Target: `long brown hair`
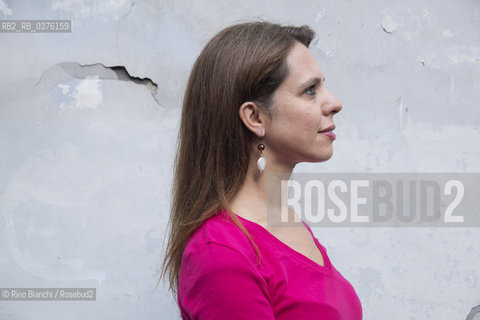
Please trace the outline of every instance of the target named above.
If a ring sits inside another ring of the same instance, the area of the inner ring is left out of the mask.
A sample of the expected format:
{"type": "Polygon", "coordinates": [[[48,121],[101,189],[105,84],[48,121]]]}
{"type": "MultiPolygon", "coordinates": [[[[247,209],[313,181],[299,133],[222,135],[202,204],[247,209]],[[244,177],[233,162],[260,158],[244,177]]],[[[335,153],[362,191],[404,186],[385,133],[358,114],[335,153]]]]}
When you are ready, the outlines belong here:
{"type": "Polygon", "coordinates": [[[178,292],[179,274],[184,248],[192,233],[206,220],[217,213],[219,209],[226,209],[233,221],[252,242],[258,257],[261,257],[258,248],[247,231],[230,209],[229,203],[241,186],[246,176],[249,163],[252,144],[258,139],[256,135],[246,128],[239,116],[239,107],[246,101],[256,102],[267,114],[273,93],[285,79],[288,73],[286,58],[290,50],[297,41],[308,47],[315,34],[308,26],[297,27],[280,25],[267,22],[249,22],[231,26],[223,30],[210,40],[197,59],[190,75],[183,102],[173,185],[168,245],[162,267],[160,279],[168,273],[170,289],[175,296],[178,292]]]}

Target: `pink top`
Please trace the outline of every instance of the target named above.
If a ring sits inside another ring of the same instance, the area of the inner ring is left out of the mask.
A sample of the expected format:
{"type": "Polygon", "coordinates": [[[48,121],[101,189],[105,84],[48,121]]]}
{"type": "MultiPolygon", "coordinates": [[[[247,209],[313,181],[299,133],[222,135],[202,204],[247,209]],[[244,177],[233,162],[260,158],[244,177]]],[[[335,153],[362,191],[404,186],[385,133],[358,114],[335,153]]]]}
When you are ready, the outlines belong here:
{"type": "Polygon", "coordinates": [[[221,319],[253,319],[258,320],[275,319],[280,320],[285,319],[362,320],[362,311],[360,302],[351,284],[332,266],[325,249],[318,241],[307,224],[303,222],[311,234],[324,259],[324,267],[286,245],[258,224],[237,216],[251,235],[258,247],[262,256],[261,264],[257,262],[254,249],[246,235],[229,219],[224,210],[217,215],[211,217],[191,236],[185,248],[179,275],[179,288],[177,298],[181,313],[182,319],[208,320],[221,319]]]}

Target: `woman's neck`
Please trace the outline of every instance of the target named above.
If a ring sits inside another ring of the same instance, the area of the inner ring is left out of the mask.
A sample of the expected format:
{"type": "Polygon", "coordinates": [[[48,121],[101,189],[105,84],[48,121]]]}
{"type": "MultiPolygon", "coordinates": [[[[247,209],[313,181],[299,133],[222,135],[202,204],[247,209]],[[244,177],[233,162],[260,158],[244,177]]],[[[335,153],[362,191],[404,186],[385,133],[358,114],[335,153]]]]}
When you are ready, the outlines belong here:
{"type": "Polygon", "coordinates": [[[286,194],[286,186],[294,167],[282,166],[268,161],[265,170],[260,174],[256,166],[256,159],[251,160],[245,180],[230,204],[231,210],[238,215],[246,219],[257,223],[263,226],[267,225],[272,226],[272,221],[275,221],[275,225],[283,219],[287,219],[290,222],[294,213],[288,209],[286,194]]]}

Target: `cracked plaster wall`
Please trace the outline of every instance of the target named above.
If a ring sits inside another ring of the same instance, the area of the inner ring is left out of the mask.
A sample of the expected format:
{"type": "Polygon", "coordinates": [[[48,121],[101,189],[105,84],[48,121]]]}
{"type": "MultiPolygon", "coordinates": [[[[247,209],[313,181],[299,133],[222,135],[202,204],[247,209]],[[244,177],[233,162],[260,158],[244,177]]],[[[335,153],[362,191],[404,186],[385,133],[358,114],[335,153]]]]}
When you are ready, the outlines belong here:
{"type": "MultiPolygon", "coordinates": [[[[325,72],[329,89],[341,99],[345,109],[336,117],[337,133],[334,155],[327,163],[298,165],[296,171],[383,172],[480,172],[480,4],[477,0],[367,1],[145,1],[139,2],[74,0],[54,1],[0,1],[0,19],[73,19],[73,32],[68,34],[0,34],[0,280],[0,287],[97,287],[96,303],[0,302],[0,319],[61,319],[67,317],[82,319],[179,319],[177,307],[165,288],[155,289],[168,213],[171,171],[183,87],[195,58],[210,37],[225,26],[238,21],[259,18],[285,23],[312,25],[318,36],[311,49],[325,72]]],[[[480,231],[476,229],[313,229],[338,269],[352,282],[362,301],[365,319],[465,319],[472,308],[480,303],[480,231]]]]}

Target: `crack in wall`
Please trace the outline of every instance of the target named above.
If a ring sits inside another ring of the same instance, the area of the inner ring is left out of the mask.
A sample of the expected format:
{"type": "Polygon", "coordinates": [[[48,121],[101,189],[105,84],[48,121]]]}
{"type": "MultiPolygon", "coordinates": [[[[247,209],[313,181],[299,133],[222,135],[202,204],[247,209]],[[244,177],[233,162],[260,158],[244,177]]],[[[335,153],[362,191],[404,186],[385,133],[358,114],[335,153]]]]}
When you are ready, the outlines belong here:
{"type": "Polygon", "coordinates": [[[132,10],[135,5],[135,2],[131,2],[128,12],[126,12],[123,16],[119,18],[117,23],[116,38],[116,45],[117,55],[119,55],[119,50],[118,46],[119,38],[119,32],[120,24],[123,19],[130,14],[132,10]]]}
{"type": "Polygon", "coordinates": [[[39,80],[36,84],[37,87],[44,87],[50,89],[56,86],[60,82],[73,78],[78,79],[85,79],[93,76],[103,80],[111,80],[130,81],[140,85],[144,85],[150,92],[155,101],[160,105],[161,105],[157,98],[158,89],[158,85],[148,77],[143,78],[132,76],[124,66],[106,66],[102,63],[88,64],[83,65],[76,62],[63,62],[55,65],[43,72],[39,80]]]}

